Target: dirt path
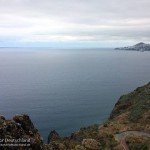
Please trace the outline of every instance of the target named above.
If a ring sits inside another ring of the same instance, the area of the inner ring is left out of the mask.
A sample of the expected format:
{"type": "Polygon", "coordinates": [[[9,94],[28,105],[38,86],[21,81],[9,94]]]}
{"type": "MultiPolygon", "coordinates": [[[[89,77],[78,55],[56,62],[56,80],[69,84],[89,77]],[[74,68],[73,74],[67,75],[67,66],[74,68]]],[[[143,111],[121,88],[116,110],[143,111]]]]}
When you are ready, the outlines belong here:
{"type": "Polygon", "coordinates": [[[117,134],[115,134],[115,139],[120,142],[120,143],[124,149],[125,150],[129,150],[129,149],[126,143],[125,138],[126,136],[131,135],[144,136],[150,137],[150,133],[148,133],[141,131],[127,131],[117,134]]]}
{"type": "Polygon", "coordinates": [[[129,150],[129,149],[126,143],[125,139],[121,139],[120,142],[120,143],[122,146],[124,150],[129,150]]]}

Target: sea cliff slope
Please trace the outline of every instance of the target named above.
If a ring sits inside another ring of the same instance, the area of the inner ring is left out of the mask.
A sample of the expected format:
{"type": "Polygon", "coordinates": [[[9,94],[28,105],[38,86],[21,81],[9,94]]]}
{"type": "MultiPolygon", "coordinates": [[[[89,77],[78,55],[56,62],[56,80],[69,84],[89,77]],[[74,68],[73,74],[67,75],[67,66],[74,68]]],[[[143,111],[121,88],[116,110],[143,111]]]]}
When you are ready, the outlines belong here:
{"type": "MultiPolygon", "coordinates": [[[[149,150],[150,148],[150,82],[148,84],[138,88],[132,92],[128,94],[121,96],[117,103],[115,105],[111,113],[109,118],[102,124],[98,124],[92,125],[88,127],[83,127],[69,136],[67,137],[60,137],[58,133],[54,130],[49,133],[47,144],[44,144],[40,135],[38,131],[34,126],[28,115],[25,114],[21,115],[17,115],[11,120],[6,120],[2,115],[0,118],[0,139],[20,139],[18,138],[26,139],[30,139],[27,144],[29,144],[28,147],[22,146],[15,147],[11,146],[1,146],[0,149],[14,149],[16,148],[21,150],[24,149],[33,149],[53,150],[149,150]]],[[[4,141],[0,141],[0,144],[8,144],[4,141]]]]}

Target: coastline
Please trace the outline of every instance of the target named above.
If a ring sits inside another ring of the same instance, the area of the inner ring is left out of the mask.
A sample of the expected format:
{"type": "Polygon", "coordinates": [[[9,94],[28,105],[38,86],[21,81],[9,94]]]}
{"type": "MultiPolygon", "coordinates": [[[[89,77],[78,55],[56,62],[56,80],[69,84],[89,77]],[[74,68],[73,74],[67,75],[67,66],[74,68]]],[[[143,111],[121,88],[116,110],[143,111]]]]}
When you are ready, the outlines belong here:
{"type": "MultiPolygon", "coordinates": [[[[116,149],[121,150],[123,146],[131,148],[132,147],[139,147],[139,145],[135,141],[140,139],[141,143],[140,146],[143,147],[149,148],[150,128],[150,112],[149,108],[150,104],[150,82],[148,84],[138,88],[132,92],[128,94],[121,96],[111,113],[107,121],[100,125],[96,124],[97,125],[92,125],[88,127],[83,127],[69,136],[67,137],[60,137],[58,133],[54,129],[49,135],[47,144],[43,143],[43,140],[37,129],[34,126],[30,118],[27,114],[19,115],[14,116],[12,120],[6,120],[2,115],[0,118],[0,137],[1,141],[0,142],[1,146],[5,147],[6,145],[2,145],[2,144],[24,144],[24,147],[28,146],[32,149],[39,149],[68,150],[72,149],[77,150],[91,149],[96,150],[108,148],[109,149],[116,149]],[[126,133],[126,137],[124,134],[122,133],[126,133]]],[[[24,148],[20,145],[18,145],[18,149],[24,148]]],[[[9,146],[7,145],[8,150],[9,146]]]]}

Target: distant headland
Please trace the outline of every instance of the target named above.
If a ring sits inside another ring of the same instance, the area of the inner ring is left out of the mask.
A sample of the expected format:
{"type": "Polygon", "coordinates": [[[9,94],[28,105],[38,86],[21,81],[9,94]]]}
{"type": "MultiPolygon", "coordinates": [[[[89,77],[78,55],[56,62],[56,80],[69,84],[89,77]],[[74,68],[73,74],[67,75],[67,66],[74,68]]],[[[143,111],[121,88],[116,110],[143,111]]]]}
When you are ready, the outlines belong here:
{"type": "Polygon", "coordinates": [[[140,52],[146,51],[150,51],[150,44],[146,44],[146,43],[141,42],[133,46],[124,47],[116,48],[114,49],[117,50],[122,50],[135,51],[142,51],[140,52]]]}

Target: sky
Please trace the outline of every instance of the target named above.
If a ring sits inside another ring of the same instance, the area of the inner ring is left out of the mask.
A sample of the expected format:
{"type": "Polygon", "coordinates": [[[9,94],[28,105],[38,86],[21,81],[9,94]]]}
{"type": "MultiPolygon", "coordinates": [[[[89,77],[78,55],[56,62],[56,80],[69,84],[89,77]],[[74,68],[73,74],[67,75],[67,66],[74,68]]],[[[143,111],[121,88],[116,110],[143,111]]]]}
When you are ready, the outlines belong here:
{"type": "Polygon", "coordinates": [[[130,45],[135,44],[142,41],[143,42],[149,43],[150,39],[150,0],[0,0],[0,47],[76,47],[113,47],[130,45]]]}

